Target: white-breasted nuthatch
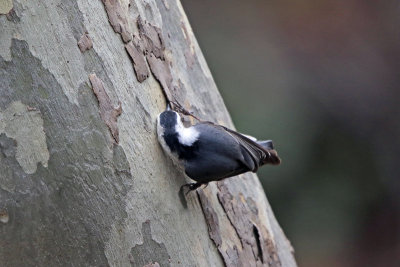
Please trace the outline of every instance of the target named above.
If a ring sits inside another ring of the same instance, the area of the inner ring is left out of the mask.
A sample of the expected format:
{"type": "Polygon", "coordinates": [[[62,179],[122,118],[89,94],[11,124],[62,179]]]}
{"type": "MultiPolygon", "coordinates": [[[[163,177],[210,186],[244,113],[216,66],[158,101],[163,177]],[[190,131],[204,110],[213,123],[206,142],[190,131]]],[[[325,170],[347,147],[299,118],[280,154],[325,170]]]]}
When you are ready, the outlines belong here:
{"type": "Polygon", "coordinates": [[[274,148],[271,140],[263,141],[258,141],[254,138],[237,132],[220,125],[209,122],[200,122],[190,127],[185,127],[182,122],[180,114],[172,110],[168,109],[158,116],[157,129],[159,141],[164,150],[172,159],[177,166],[182,168],[188,177],[197,182],[195,183],[187,184],[189,189],[193,190],[204,184],[241,174],[249,171],[256,172],[261,165],[270,164],[276,165],[280,163],[280,159],[274,148]]]}

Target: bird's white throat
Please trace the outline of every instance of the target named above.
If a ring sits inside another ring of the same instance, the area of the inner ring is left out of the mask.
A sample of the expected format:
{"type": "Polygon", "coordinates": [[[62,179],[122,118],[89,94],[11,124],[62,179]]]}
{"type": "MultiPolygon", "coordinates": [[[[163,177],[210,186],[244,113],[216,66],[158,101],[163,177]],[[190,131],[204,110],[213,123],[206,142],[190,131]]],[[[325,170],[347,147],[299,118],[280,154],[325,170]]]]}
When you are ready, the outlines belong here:
{"type": "Polygon", "coordinates": [[[187,146],[191,146],[193,143],[197,141],[199,136],[199,132],[194,129],[196,128],[192,127],[186,128],[178,118],[178,121],[175,127],[175,129],[178,134],[178,139],[180,143],[187,146]]]}

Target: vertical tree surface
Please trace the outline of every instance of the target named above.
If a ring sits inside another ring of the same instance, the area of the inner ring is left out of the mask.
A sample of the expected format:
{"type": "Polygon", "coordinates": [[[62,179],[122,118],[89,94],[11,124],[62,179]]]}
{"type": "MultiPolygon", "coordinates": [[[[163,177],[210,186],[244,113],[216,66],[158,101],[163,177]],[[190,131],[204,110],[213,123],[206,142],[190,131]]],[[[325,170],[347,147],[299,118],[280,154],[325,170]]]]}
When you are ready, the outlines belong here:
{"type": "Polygon", "coordinates": [[[181,185],[187,182],[162,151],[157,141],[156,128],[156,117],[166,107],[166,98],[175,99],[202,118],[232,127],[232,123],[179,2],[170,0],[36,1],[6,0],[0,6],[0,266],[7,266],[234,266],[295,266],[292,249],[275,219],[257,177],[253,174],[240,175],[188,194],[186,200],[179,197],[178,192],[181,185]]]}

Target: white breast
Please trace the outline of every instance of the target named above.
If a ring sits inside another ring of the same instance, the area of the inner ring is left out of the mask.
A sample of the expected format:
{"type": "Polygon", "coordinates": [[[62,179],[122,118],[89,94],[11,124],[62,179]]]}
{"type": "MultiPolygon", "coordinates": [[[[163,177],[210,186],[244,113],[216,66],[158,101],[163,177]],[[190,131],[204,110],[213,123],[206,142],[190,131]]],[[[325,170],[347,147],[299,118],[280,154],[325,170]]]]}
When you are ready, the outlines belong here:
{"type": "Polygon", "coordinates": [[[185,128],[182,123],[178,123],[175,128],[175,129],[178,134],[178,139],[180,143],[187,146],[191,146],[194,142],[198,140],[199,134],[199,132],[193,127],[185,128]]]}

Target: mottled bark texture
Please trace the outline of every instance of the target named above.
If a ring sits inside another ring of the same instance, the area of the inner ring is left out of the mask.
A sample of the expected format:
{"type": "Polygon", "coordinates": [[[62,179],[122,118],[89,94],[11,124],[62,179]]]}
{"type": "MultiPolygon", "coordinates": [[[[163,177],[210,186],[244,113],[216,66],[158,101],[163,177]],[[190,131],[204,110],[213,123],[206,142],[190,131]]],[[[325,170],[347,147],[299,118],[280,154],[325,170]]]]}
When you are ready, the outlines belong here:
{"type": "Polygon", "coordinates": [[[177,193],[181,185],[188,182],[161,150],[156,137],[156,117],[165,108],[166,98],[178,101],[201,118],[233,127],[231,121],[179,2],[171,0],[158,1],[154,0],[36,1],[4,1],[0,11],[0,152],[0,266],[295,266],[292,249],[276,221],[256,176],[248,174],[211,184],[206,188],[190,193],[184,201],[177,193]]]}

